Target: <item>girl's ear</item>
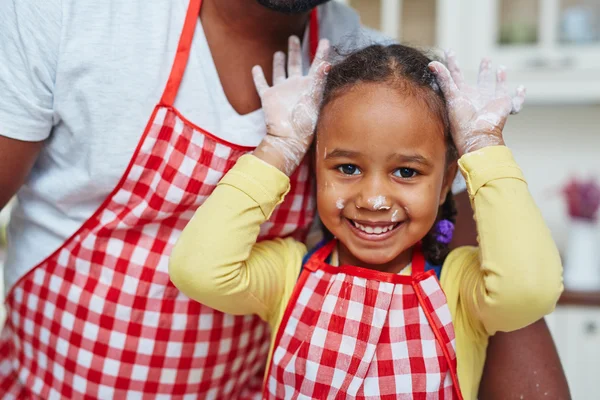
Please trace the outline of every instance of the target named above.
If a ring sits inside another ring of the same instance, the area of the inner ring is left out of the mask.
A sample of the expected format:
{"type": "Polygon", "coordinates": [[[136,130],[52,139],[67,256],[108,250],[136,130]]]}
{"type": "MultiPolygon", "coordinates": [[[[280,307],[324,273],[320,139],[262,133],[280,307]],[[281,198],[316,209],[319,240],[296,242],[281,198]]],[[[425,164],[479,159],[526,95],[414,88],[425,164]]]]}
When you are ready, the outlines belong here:
{"type": "Polygon", "coordinates": [[[453,161],[447,168],[444,177],[443,185],[442,190],[440,194],[439,204],[443,204],[449,191],[450,191],[458,170],[458,165],[457,161],[453,161]]]}

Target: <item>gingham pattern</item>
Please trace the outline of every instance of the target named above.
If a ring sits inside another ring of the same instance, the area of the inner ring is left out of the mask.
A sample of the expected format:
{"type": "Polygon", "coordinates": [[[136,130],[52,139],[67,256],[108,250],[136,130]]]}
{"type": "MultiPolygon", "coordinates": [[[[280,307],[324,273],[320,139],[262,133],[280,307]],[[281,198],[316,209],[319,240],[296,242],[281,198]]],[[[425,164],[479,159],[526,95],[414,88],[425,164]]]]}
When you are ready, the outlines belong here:
{"type": "Polygon", "coordinates": [[[453,399],[458,397],[454,391],[453,374],[456,364],[454,333],[450,312],[443,292],[435,276],[428,274],[412,280],[412,284],[392,283],[361,277],[358,271],[356,276],[345,273],[331,273],[318,268],[315,272],[304,269],[303,274],[308,274],[287,321],[282,321],[283,332],[274,351],[271,369],[265,387],[265,399],[453,399]],[[437,340],[426,313],[433,317],[442,343],[437,340]],[[443,348],[448,350],[448,358],[444,355],[443,348]],[[415,289],[419,291],[421,305],[415,289]]]}
{"type": "MultiPolygon", "coordinates": [[[[267,354],[269,339],[266,325],[255,316],[233,317],[208,308],[186,298],[170,282],[168,274],[168,255],[182,230],[197,208],[213,190],[223,175],[246,151],[218,141],[189,125],[172,109],[158,107],[150,130],[132,158],[132,163],[118,187],[93,217],[59,250],[17,283],[7,298],[8,318],[0,348],[1,398],[84,398],[124,399],[129,398],[241,398],[252,381],[260,394],[261,371],[267,354]]],[[[291,191],[262,232],[262,238],[305,232],[311,221],[313,208],[308,165],[306,161],[293,177],[291,191]]]]}

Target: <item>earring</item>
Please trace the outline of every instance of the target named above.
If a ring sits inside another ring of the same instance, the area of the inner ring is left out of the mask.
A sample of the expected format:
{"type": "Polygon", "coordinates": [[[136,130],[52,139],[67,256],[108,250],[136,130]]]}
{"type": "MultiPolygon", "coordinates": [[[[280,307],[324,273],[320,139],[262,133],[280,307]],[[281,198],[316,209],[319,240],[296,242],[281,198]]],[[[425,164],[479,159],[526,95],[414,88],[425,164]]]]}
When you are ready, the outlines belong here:
{"type": "Polygon", "coordinates": [[[452,239],[455,226],[450,220],[444,219],[437,222],[436,227],[436,231],[437,233],[436,238],[438,242],[445,244],[449,244],[452,239]]]}

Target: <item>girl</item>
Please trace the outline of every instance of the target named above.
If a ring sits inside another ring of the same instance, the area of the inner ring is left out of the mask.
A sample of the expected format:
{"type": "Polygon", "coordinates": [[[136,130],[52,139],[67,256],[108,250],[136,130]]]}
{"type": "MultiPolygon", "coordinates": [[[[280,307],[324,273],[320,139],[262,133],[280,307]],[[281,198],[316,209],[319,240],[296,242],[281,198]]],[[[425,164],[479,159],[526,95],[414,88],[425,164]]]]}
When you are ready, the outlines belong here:
{"type": "MultiPolygon", "coordinates": [[[[173,283],[190,297],[216,309],[230,314],[256,314],[271,324],[273,334],[264,390],[264,398],[467,398],[475,398],[482,371],[488,337],[498,331],[511,331],[526,326],[552,311],[562,290],[561,265],[556,247],[530,195],[522,174],[503,142],[502,129],[509,113],[520,109],[525,94],[521,88],[513,99],[507,94],[505,71],[498,70],[495,89],[489,61],[482,62],[477,90],[464,83],[456,63],[449,57],[450,70],[414,49],[399,45],[369,47],[354,53],[333,67],[322,61],[315,61],[307,76],[302,76],[299,54],[290,50],[286,80],[283,53],[275,54],[273,86],[269,87],[259,67],[252,71],[265,110],[268,134],[253,154],[242,157],[197,212],[180,237],[171,255],[170,272],[173,283]],[[317,207],[321,219],[333,239],[308,254],[304,244],[290,238],[255,243],[262,224],[288,192],[290,175],[308,150],[316,130],[315,168],[317,187],[317,207]],[[454,210],[450,187],[458,167],[464,175],[476,214],[480,247],[447,250],[453,228],[454,210]]],[[[324,59],[328,43],[320,43],[317,60],[324,59]]],[[[239,331],[240,340],[249,340],[239,331]]]]}

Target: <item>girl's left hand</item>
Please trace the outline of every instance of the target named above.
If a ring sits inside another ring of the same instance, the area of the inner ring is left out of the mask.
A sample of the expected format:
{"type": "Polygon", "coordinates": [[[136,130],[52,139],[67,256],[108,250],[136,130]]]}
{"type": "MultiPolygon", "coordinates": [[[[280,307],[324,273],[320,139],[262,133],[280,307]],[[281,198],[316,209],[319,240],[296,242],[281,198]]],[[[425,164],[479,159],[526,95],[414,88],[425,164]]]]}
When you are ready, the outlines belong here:
{"type": "Polygon", "coordinates": [[[466,84],[453,53],[446,53],[448,68],[439,62],[433,62],[429,64],[430,70],[434,73],[446,99],[453,138],[460,156],[488,146],[504,145],[502,133],[508,115],[517,113],[521,110],[525,97],[525,88],[520,85],[514,98],[509,95],[506,84],[506,71],[504,67],[499,67],[496,72],[495,86],[490,59],[483,59],[481,63],[477,87],[466,84]]]}

